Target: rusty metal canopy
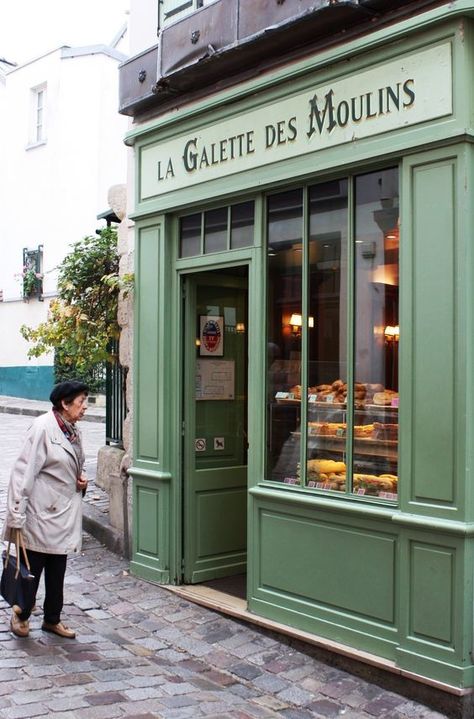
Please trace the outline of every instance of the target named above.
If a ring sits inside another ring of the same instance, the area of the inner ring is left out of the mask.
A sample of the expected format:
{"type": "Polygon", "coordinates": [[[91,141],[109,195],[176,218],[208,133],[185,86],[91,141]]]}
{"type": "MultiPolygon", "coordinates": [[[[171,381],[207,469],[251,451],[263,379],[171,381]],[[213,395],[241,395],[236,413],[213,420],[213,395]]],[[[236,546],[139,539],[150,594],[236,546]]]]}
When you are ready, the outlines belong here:
{"type": "Polygon", "coordinates": [[[216,90],[235,82],[241,77],[257,74],[276,64],[328,45],[343,41],[357,33],[369,32],[380,26],[419,12],[430,6],[444,4],[447,0],[217,0],[163,29],[159,44],[126,62],[120,67],[120,113],[130,115],[136,115],[150,110],[163,112],[180,98],[184,100],[206,90],[216,90]]]}

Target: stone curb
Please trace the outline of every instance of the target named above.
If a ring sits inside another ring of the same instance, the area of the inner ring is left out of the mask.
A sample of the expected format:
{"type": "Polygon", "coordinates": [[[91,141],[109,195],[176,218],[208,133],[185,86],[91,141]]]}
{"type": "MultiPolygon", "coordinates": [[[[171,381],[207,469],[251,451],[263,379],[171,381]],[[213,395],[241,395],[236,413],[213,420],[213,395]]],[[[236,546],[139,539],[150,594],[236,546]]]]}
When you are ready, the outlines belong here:
{"type": "Polygon", "coordinates": [[[83,503],[83,530],[88,533],[100,542],[105,547],[116,554],[124,557],[124,539],[122,534],[112,527],[104,516],[102,512],[87,503],[83,503]]]}
{"type": "MultiPolygon", "coordinates": [[[[5,413],[19,415],[32,416],[34,417],[39,416],[45,413],[45,410],[34,408],[24,407],[10,406],[6,406],[0,405],[0,413],[5,413]]],[[[101,423],[105,423],[105,416],[89,414],[84,416],[81,421],[97,422],[101,423]]]]}

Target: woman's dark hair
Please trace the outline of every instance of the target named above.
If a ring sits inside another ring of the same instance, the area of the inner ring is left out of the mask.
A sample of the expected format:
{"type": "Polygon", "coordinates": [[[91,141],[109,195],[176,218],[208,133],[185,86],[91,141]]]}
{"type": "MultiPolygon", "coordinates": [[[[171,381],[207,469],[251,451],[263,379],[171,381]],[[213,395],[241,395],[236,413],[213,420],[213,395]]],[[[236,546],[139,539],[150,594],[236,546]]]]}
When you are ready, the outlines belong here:
{"type": "Polygon", "coordinates": [[[62,408],[61,402],[64,400],[68,403],[72,402],[75,398],[81,394],[85,394],[88,395],[89,391],[88,387],[84,382],[77,380],[67,380],[59,383],[55,385],[50,395],[50,401],[57,410],[62,408]]]}

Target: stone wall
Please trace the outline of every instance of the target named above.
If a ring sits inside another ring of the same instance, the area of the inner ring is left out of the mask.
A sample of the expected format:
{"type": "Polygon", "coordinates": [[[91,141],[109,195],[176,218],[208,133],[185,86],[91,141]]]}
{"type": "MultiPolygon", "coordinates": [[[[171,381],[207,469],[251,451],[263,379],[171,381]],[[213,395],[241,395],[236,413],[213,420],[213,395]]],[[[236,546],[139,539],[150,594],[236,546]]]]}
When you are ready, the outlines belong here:
{"type": "MultiPolygon", "coordinates": [[[[118,308],[118,321],[121,329],[120,340],[120,353],[119,360],[125,372],[127,413],[123,424],[123,448],[108,446],[104,447],[99,451],[96,483],[109,494],[109,520],[112,527],[123,534],[124,553],[129,557],[131,550],[131,509],[132,505],[131,484],[128,473],[133,454],[132,442],[133,438],[133,393],[132,370],[133,346],[133,291],[126,296],[120,294],[118,308]]],[[[121,275],[134,273],[133,250],[129,239],[133,236],[133,224],[126,216],[126,205],[127,193],[125,185],[115,185],[110,188],[108,195],[109,206],[121,221],[118,227],[118,250],[120,257],[119,271],[121,275]]]]}

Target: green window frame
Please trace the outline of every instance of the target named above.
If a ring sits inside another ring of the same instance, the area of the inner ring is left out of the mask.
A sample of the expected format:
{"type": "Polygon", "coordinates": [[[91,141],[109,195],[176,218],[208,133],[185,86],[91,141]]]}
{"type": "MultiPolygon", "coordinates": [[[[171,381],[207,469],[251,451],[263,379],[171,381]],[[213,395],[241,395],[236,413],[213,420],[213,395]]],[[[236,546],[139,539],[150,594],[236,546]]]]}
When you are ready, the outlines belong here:
{"type": "Polygon", "coordinates": [[[213,207],[181,215],[178,219],[178,259],[184,259],[211,255],[216,253],[253,247],[255,242],[255,199],[249,199],[228,205],[213,207]]]}

